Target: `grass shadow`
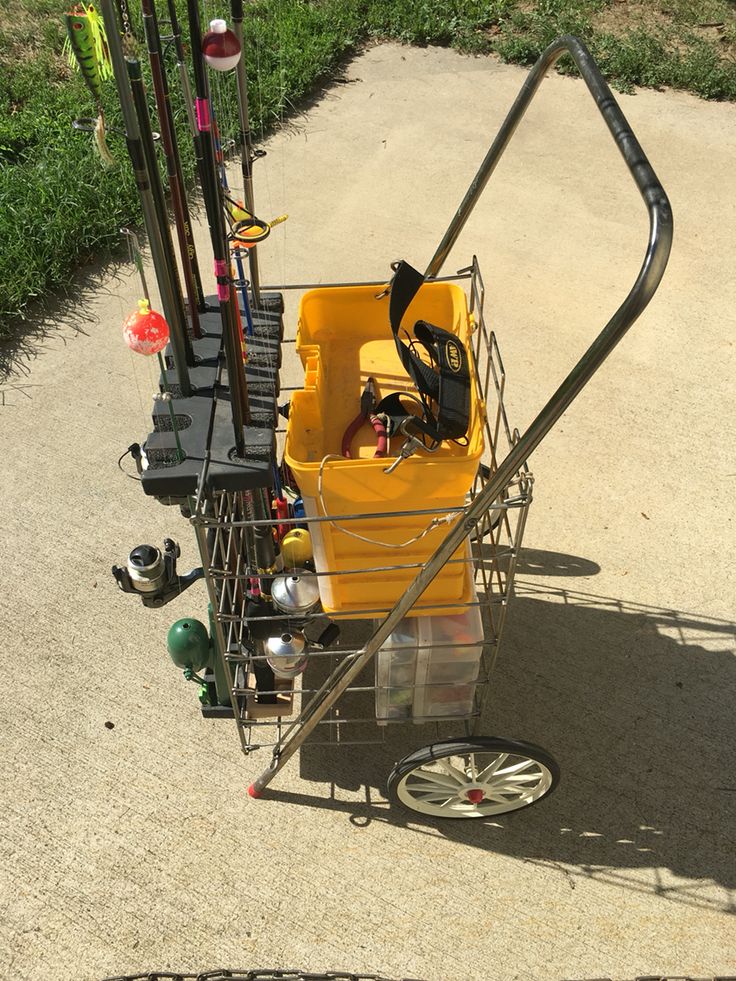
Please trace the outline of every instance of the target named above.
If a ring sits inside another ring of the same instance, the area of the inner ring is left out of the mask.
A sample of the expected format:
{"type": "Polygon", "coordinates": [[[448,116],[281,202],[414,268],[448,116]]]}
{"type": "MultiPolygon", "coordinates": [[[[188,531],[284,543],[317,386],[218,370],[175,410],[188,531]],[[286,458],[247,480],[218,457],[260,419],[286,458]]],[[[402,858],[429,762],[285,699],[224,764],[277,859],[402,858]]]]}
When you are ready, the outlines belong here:
{"type": "Polygon", "coordinates": [[[52,338],[66,344],[71,336],[87,335],[90,321],[85,311],[84,300],[86,295],[115,294],[114,288],[122,268],[128,265],[127,258],[122,249],[118,253],[106,255],[87,264],[74,274],[73,281],[65,288],[36,301],[28,307],[25,313],[4,326],[4,333],[0,340],[0,396],[7,391],[27,391],[34,387],[30,381],[32,366],[46,343],[52,338]]]}

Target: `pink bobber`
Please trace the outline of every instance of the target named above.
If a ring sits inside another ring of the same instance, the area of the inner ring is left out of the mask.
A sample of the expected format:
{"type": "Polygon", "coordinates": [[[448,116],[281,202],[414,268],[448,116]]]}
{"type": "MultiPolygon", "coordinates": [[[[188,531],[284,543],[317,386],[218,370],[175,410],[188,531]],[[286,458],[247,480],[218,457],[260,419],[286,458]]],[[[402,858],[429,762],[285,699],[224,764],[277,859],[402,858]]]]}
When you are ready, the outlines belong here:
{"type": "Polygon", "coordinates": [[[215,19],[210,22],[210,29],[205,35],[202,41],[202,51],[205,59],[209,66],[215,70],[223,72],[230,70],[235,67],[241,57],[241,45],[233,31],[228,29],[225,20],[215,19]]]}
{"type": "Polygon", "coordinates": [[[151,309],[147,300],[141,299],[138,303],[138,310],[125,319],[123,326],[123,337],[130,349],[138,353],[150,356],[161,352],[169,341],[169,327],[163,316],[151,309]]]}

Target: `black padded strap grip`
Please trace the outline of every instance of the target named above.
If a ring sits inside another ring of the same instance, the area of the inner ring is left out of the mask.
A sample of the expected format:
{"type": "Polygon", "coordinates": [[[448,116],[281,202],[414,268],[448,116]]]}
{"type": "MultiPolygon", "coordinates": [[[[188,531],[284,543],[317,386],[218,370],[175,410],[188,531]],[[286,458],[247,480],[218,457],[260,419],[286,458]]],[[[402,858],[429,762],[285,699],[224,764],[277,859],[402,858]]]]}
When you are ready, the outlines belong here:
{"type": "Polygon", "coordinates": [[[396,267],[391,286],[389,318],[397,349],[402,364],[419,391],[437,404],[437,419],[426,419],[423,429],[431,430],[430,435],[438,441],[461,438],[467,434],[470,410],[470,377],[467,353],[458,338],[450,332],[424,321],[417,321],[414,327],[414,335],[431,357],[433,364],[428,364],[414,354],[399,336],[402,319],[424,281],[422,274],[402,260],[396,267]]]}

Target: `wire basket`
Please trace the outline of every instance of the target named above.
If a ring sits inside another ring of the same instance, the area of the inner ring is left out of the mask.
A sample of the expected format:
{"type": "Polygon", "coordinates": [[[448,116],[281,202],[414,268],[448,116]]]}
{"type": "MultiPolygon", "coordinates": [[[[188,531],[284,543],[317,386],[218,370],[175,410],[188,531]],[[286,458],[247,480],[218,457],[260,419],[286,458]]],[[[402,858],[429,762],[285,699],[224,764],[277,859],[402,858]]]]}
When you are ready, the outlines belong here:
{"type": "MultiPolygon", "coordinates": [[[[381,602],[329,612],[329,619],[321,607],[292,619],[282,613],[253,617],[248,611],[248,584],[253,573],[247,564],[254,537],[273,526],[272,517],[256,518],[258,490],[200,495],[192,518],[203,554],[216,644],[223,654],[232,706],[243,750],[247,753],[262,747],[278,747],[293,731],[314,699],[322,697],[341,661],[357,657],[365,638],[392,609],[381,602]],[[266,690],[257,683],[268,657],[251,638],[267,633],[271,620],[276,630],[307,636],[310,641],[306,671],[293,680],[279,680],[266,690]],[[322,650],[314,642],[331,620],[341,626],[340,641],[322,650]]],[[[461,569],[469,586],[461,597],[441,604],[445,623],[477,619],[482,629],[463,649],[462,678],[443,678],[443,665],[450,674],[457,641],[453,636],[418,640],[414,647],[420,669],[408,686],[413,706],[430,706],[432,711],[387,712],[379,707],[400,687],[381,676],[382,649],[374,665],[363,671],[319,722],[320,736],[312,736],[312,744],[348,745],[382,741],[388,722],[463,722],[470,730],[482,714],[488,684],[498,651],[532,492],[532,477],[525,464],[499,496],[467,529],[466,545],[447,562],[461,569]]],[[[518,439],[518,432],[510,428],[504,405],[506,376],[495,334],[487,328],[483,312],[484,287],[476,259],[457,276],[469,286],[469,318],[476,410],[483,421],[484,453],[464,502],[458,507],[408,509],[369,514],[333,514],[298,519],[311,529],[325,524],[348,531],[356,520],[365,529],[392,519],[421,520],[428,527],[447,527],[464,519],[464,512],[495,472],[498,463],[518,439]]],[[[381,563],[363,567],[316,572],[317,577],[384,577],[399,572],[413,580],[424,560],[396,558],[394,552],[381,563]]],[[[437,613],[437,602],[420,600],[410,608],[412,618],[437,613]]]]}

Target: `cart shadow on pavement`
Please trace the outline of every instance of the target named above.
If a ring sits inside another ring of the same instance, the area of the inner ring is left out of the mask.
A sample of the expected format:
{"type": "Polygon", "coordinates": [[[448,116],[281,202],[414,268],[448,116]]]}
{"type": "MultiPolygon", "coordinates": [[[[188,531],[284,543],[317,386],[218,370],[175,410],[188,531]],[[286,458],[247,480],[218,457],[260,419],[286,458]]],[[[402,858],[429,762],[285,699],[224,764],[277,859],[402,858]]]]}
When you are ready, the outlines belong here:
{"type": "MultiPolygon", "coordinates": [[[[536,807],[485,821],[434,821],[385,802],[385,781],[395,761],[437,738],[437,727],[390,726],[377,731],[386,740],[378,745],[338,748],[305,745],[300,755],[301,778],[325,785],[306,795],[267,789],[268,799],[343,812],[354,827],[368,829],[374,820],[560,871],[574,891],[577,879],[588,878],[705,909],[736,912],[736,869],[733,836],[736,795],[733,692],[736,686],[735,623],[704,616],[618,600],[517,579],[516,595],[512,603],[480,733],[526,740],[546,748],[559,762],[562,774],[559,789],[536,807]]],[[[557,556],[552,567],[575,568],[579,576],[582,560],[557,556]]],[[[543,556],[527,549],[524,564],[539,572],[543,556]]],[[[461,734],[462,724],[440,736],[461,734]]]]}

